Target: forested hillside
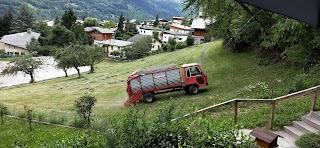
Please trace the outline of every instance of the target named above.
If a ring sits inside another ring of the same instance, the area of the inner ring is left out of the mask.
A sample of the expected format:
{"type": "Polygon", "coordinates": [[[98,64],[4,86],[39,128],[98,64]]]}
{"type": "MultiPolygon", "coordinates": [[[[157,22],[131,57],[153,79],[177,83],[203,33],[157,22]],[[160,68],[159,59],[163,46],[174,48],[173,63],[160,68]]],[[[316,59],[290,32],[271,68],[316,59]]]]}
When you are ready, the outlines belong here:
{"type": "Polygon", "coordinates": [[[129,18],[134,19],[149,19],[154,18],[157,13],[162,18],[169,18],[180,15],[182,7],[179,0],[174,1],[168,0],[40,0],[0,0],[0,16],[9,10],[16,14],[20,7],[23,2],[30,4],[35,11],[38,18],[45,19],[52,19],[58,16],[61,16],[67,8],[73,8],[76,12],[79,19],[85,16],[94,17],[101,19],[116,19],[121,14],[129,18]]]}

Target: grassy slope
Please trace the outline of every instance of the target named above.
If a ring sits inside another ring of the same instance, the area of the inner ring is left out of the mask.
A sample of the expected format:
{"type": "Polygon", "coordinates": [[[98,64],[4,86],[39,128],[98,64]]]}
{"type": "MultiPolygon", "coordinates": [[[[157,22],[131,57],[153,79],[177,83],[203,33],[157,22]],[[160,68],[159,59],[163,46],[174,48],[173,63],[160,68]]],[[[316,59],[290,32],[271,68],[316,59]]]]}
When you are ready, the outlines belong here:
{"type": "Polygon", "coordinates": [[[72,137],[78,132],[74,131],[76,130],[59,127],[51,126],[36,124],[32,124],[33,131],[29,133],[29,130],[27,122],[19,120],[16,120],[5,117],[4,124],[5,125],[0,125],[0,147],[4,148],[7,147],[21,146],[22,147],[26,146],[29,147],[41,147],[43,143],[44,144],[52,145],[53,144],[57,141],[61,140],[67,137],[72,137]],[[16,145],[12,144],[16,143],[16,145]]]}
{"type": "MultiPolygon", "coordinates": [[[[303,71],[287,67],[281,63],[268,66],[258,66],[258,59],[251,52],[241,53],[230,53],[228,50],[222,49],[222,42],[220,41],[195,46],[181,50],[161,54],[147,57],[143,60],[138,60],[134,62],[123,62],[119,63],[107,61],[100,63],[97,67],[97,72],[93,74],[85,74],[84,78],[78,79],[74,76],[67,78],[62,78],[14,87],[0,90],[0,101],[8,105],[12,113],[15,109],[15,115],[25,105],[33,106],[36,113],[43,114],[48,118],[56,114],[66,117],[70,117],[74,116],[72,109],[74,99],[86,93],[90,92],[90,89],[94,89],[93,95],[97,97],[98,102],[94,109],[94,115],[110,115],[120,113],[126,109],[123,104],[127,97],[126,91],[126,80],[128,75],[137,69],[145,67],[151,67],[162,66],[171,63],[179,64],[196,62],[200,63],[209,79],[209,86],[201,90],[199,94],[194,96],[189,96],[183,91],[158,95],[156,102],[149,104],[140,103],[135,107],[151,116],[153,111],[163,105],[175,103],[177,107],[176,117],[211,105],[235,98],[259,98],[284,95],[288,93],[289,89],[293,84],[292,80],[299,75],[303,71]],[[259,82],[263,82],[266,89],[262,89],[259,82]],[[246,89],[251,85],[257,88],[250,90],[246,89]]],[[[247,122],[247,118],[243,117],[242,109],[240,115],[239,120],[244,123],[246,127],[252,127],[254,122],[257,125],[266,125],[269,114],[268,105],[242,106],[239,107],[249,107],[249,109],[259,108],[263,108],[258,115],[256,112],[250,112],[254,121],[247,122]],[[263,120],[258,117],[263,115],[263,120]]],[[[297,109],[301,113],[296,115],[307,113],[305,110],[297,109]]],[[[232,112],[229,108],[225,113],[232,112]]],[[[319,77],[312,78],[318,81],[319,77]]],[[[243,112],[249,112],[246,108],[243,112]]],[[[280,119],[276,117],[276,120],[280,119]]]]}

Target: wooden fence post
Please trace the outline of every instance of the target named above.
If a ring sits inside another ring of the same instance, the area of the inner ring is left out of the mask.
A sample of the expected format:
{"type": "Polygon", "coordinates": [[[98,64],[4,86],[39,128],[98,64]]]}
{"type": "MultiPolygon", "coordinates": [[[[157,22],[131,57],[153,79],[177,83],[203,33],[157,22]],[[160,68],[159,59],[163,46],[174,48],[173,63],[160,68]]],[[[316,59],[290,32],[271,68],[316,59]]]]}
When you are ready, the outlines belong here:
{"type": "Polygon", "coordinates": [[[238,101],[235,100],[234,103],[234,126],[236,126],[237,122],[237,115],[238,111],[237,113],[238,107],[238,101]]]}
{"type": "Polygon", "coordinates": [[[311,111],[315,111],[316,109],[316,101],[318,93],[318,91],[315,91],[313,97],[312,102],[311,111]]]}
{"type": "Polygon", "coordinates": [[[274,121],[275,111],[275,107],[276,103],[277,102],[273,101],[271,103],[271,111],[270,116],[269,129],[272,130],[273,128],[274,121]]]}

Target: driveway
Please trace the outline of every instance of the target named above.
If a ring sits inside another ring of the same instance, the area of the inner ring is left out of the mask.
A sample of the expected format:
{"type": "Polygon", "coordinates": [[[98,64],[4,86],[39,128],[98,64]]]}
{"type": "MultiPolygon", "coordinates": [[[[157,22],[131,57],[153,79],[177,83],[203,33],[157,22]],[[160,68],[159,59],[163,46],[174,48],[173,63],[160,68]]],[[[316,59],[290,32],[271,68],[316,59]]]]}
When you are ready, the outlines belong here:
{"type": "MultiPolygon", "coordinates": [[[[44,63],[41,68],[36,70],[35,73],[35,81],[39,81],[43,80],[50,79],[58,77],[62,77],[66,75],[65,74],[62,70],[56,68],[55,65],[57,64],[53,57],[36,57],[37,59],[41,59],[44,63]]],[[[4,76],[0,75],[0,88],[3,87],[15,85],[17,85],[30,82],[30,76],[25,74],[21,72],[18,72],[18,74],[14,76],[4,76]]],[[[68,75],[74,74],[77,74],[77,71],[73,68],[67,69],[68,75]]],[[[8,62],[0,62],[0,71],[1,71],[7,66],[8,62]]],[[[90,67],[86,66],[87,67],[80,67],[80,72],[86,72],[90,70],[90,67]]]]}

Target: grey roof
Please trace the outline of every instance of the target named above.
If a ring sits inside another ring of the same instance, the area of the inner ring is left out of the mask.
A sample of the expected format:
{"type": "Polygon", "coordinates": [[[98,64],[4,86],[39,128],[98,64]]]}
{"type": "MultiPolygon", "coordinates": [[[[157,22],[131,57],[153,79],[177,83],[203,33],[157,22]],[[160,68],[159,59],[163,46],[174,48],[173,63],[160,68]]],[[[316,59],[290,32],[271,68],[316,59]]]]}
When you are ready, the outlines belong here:
{"type": "Polygon", "coordinates": [[[131,42],[135,42],[143,38],[148,37],[152,37],[148,35],[139,34],[137,34],[135,35],[127,40],[127,41],[131,42]]]}
{"type": "Polygon", "coordinates": [[[185,30],[191,31],[195,30],[190,27],[178,24],[175,24],[171,25],[171,26],[185,30]]]}
{"type": "Polygon", "coordinates": [[[123,47],[133,44],[132,42],[125,41],[121,40],[111,39],[110,40],[102,41],[94,40],[94,44],[100,44],[114,46],[123,47]]]}
{"type": "Polygon", "coordinates": [[[109,29],[97,27],[86,27],[85,30],[85,32],[90,32],[95,30],[100,32],[101,33],[112,33],[113,35],[114,31],[113,29],[109,29]]]}
{"type": "Polygon", "coordinates": [[[27,44],[31,41],[32,37],[33,38],[37,40],[40,36],[40,34],[35,32],[33,32],[31,31],[30,33],[26,32],[11,34],[3,36],[3,37],[0,41],[1,42],[11,45],[26,49],[27,44]]]}
{"type": "Polygon", "coordinates": [[[163,33],[174,35],[183,36],[188,36],[188,33],[186,33],[175,31],[163,31],[163,33]]]}
{"type": "Polygon", "coordinates": [[[145,37],[150,37],[156,39],[154,40],[158,40],[161,44],[162,42],[162,40],[155,38],[153,36],[141,34],[136,34],[136,35],[128,39],[127,41],[131,42],[135,42],[140,40],[141,39],[145,37]]]}

